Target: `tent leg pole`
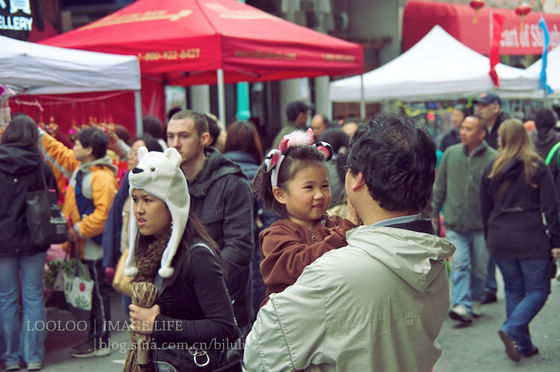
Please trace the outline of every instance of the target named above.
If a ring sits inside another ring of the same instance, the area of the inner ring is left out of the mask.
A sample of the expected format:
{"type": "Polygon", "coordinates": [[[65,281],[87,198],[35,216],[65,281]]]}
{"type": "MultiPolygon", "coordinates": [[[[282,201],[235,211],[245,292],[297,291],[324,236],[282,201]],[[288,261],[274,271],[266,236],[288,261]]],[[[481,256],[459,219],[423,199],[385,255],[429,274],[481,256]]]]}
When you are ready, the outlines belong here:
{"type": "Polygon", "coordinates": [[[224,127],[225,128],[227,128],[225,109],[225,104],[224,81],[224,76],[223,69],[218,69],[217,71],[218,93],[219,117],[220,121],[224,127]]]}
{"type": "Polygon", "coordinates": [[[360,116],[362,120],[366,120],[367,118],[365,117],[366,115],[365,101],[364,88],[364,81],[363,74],[361,74],[360,77],[360,116]]]}
{"type": "Polygon", "coordinates": [[[142,112],[141,91],[137,89],[134,93],[135,97],[135,107],[136,129],[136,136],[138,137],[142,137],[143,135],[143,129],[142,112]]]}

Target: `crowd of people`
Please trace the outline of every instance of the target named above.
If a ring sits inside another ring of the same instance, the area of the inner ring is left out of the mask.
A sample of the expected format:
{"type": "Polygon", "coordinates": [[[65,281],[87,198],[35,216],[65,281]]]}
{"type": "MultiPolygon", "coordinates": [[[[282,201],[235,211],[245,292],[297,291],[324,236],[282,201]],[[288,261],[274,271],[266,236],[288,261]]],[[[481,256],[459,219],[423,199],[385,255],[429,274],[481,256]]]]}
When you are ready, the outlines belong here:
{"type": "Polygon", "coordinates": [[[31,117],[16,113],[1,137],[0,152],[0,221],[3,245],[0,250],[0,356],[7,371],[43,368],[45,332],[21,325],[46,320],[42,281],[48,244],[32,245],[26,225],[26,192],[41,189],[43,174],[50,189],[58,190],[65,176],[62,211],[69,222],[68,240],[62,247],[86,264],[93,286],[87,339],[71,349],[75,359],[110,355],[110,294],[116,269],[128,278],[125,287],[113,285],[122,295],[122,305],[129,318],[132,340],[151,340],[148,353],[131,347],[123,370],[183,371],[200,370],[242,371],[289,370],[319,370],[431,371],[442,351],[436,339],[447,316],[467,326],[482,314],[481,305],[497,301],[496,265],[505,281],[506,319],[498,333],[507,354],[514,362],[540,353],[531,340],[528,325],[544,305],[549,294],[554,258],[560,258],[560,227],[558,219],[559,142],[554,112],[543,108],[535,117],[536,132],[529,134],[521,121],[506,118],[499,95],[484,92],[476,101],[476,113],[461,105],[452,110],[452,130],[443,137],[438,150],[443,154],[438,167],[437,148],[429,134],[405,114],[377,114],[364,123],[352,118],[336,124],[304,102],[294,101],[286,106],[286,123],[267,152],[252,121],[236,121],[223,129],[215,116],[190,110],[174,111],[164,126],[156,117],[144,117],[144,135],[131,141],[126,131],[106,133],[94,127],[83,128],[74,136],[72,148],[37,126],[31,117]],[[152,304],[143,306],[138,298],[151,286],[156,289],[152,304]],[[120,175],[113,159],[126,160],[127,170],[120,175]],[[451,265],[450,281],[445,268],[448,260],[451,265]],[[432,219],[424,217],[428,205],[432,219]]]}
{"type": "Polygon", "coordinates": [[[456,126],[444,137],[440,146],[445,148],[434,186],[432,202],[432,217],[434,225],[439,225],[442,214],[446,239],[454,244],[456,251],[451,261],[452,306],[448,316],[464,325],[472,324],[473,319],[482,316],[481,305],[497,302],[496,265],[503,276],[506,304],[506,319],[498,332],[509,358],[515,362],[538,354],[539,350],[532,342],[528,325],[543,307],[550,293],[550,279],[556,275],[555,259],[560,256],[560,229],[558,223],[558,197],[560,189],[556,185],[558,169],[558,155],[554,146],[559,140],[553,129],[557,121],[552,110],[544,108],[537,112],[535,118],[536,132],[528,133],[526,126],[519,119],[509,119],[501,109],[501,98],[493,93],[482,93],[475,102],[477,106],[477,115],[468,114],[464,117],[454,112],[456,126]]]}

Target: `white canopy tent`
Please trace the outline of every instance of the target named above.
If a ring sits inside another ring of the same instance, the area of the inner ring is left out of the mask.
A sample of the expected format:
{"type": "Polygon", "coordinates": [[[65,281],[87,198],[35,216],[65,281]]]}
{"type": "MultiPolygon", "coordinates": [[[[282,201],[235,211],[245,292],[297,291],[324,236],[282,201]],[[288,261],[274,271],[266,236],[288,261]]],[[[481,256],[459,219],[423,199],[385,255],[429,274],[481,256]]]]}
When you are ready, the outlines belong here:
{"type": "Polygon", "coordinates": [[[521,91],[533,91],[538,89],[538,77],[528,71],[501,64],[496,66],[500,84],[500,88],[496,90],[489,75],[490,64],[488,58],[472,50],[455,39],[439,26],[436,25],[427,35],[410,49],[392,61],[368,73],[330,82],[330,100],[338,102],[362,102],[361,91],[361,80],[363,75],[363,102],[374,102],[393,100],[411,101],[444,100],[475,96],[484,91],[492,90],[501,93],[521,91]]]}
{"type": "Polygon", "coordinates": [[[138,61],[135,56],[124,56],[54,47],[14,39],[0,36],[0,84],[8,86],[18,94],[57,94],[125,90],[135,90],[136,114],[137,130],[142,130],[140,91],[140,70],[138,61]]]}
{"type": "MultiPolygon", "coordinates": [[[[548,97],[551,98],[560,98],[560,45],[548,53],[547,64],[547,83],[553,91],[548,97]]],[[[527,68],[527,71],[539,77],[542,67],[542,59],[540,59],[527,68]]],[[[542,98],[546,96],[543,90],[536,92],[532,92],[531,97],[526,98],[542,98]]]]}

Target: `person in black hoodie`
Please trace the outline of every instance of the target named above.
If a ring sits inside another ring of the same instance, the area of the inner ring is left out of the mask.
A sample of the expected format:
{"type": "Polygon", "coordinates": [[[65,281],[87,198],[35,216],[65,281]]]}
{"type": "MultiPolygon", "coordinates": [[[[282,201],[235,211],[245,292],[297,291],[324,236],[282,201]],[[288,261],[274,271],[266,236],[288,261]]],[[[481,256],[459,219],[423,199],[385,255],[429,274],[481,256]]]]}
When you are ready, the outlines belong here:
{"type": "Polygon", "coordinates": [[[43,189],[43,174],[48,188],[58,190],[53,172],[41,157],[37,147],[38,135],[36,124],[28,115],[15,115],[2,135],[0,149],[0,222],[0,345],[4,345],[3,356],[5,369],[9,371],[20,370],[20,357],[28,370],[38,370],[43,366],[45,331],[41,331],[46,321],[46,313],[43,297],[43,278],[44,266],[48,244],[35,245],[31,243],[31,238],[26,219],[26,201],[25,196],[28,191],[43,189]],[[23,316],[20,324],[19,295],[21,291],[22,298],[23,316]]]}
{"type": "MultiPolygon", "coordinates": [[[[552,110],[544,108],[536,112],[535,118],[536,134],[532,139],[535,149],[538,154],[543,160],[547,160],[548,156],[552,149],[560,140],[560,134],[553,129],[556,125],[556,118],[552,110]]],[[[551,170],[558,191],[560,196],[560,170],[558,165],[559,161],[558,157],[559,151],[556,149],[551,155],[549,162],[547,164],[551,170]]]]}
{"type": "Polygon", "coordinates": [[[504,280],[506,300],[506,319],[498,333],[505,345],[507,355],[516,363],[523,357],[529,357],[538,354],[538,349],[532,344],[528,325],[544,305],[550,292],[550,279],[547,272],[552,256],[557,254],[560,243],[560,227],[555,186],[549,169],[535,152],[521,121],[513,118],[502,123],[498,132],[500,150],[496,160],[489,165],[483,173],[480,190],[481,211],[488,250],[500,269],[504,280]]]}

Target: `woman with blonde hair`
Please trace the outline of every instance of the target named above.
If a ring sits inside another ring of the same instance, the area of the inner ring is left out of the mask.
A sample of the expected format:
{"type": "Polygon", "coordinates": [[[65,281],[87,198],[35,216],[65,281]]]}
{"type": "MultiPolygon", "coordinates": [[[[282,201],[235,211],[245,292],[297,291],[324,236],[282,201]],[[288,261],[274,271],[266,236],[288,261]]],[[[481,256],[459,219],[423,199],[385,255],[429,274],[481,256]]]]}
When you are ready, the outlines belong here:
{"type": "Polygon", "coordinates": [[[505,350],[510,359],[517,362],[523,357],[532,357],[540,352],[533,344],[529,331],[529,323],[538,313],[544,305],[550,292],[550,271],[552,267],[552,256],[559,257],[560,247],[560,228],[555,187],[549,169],[535,151],[522,122],[516,119],[510,119],[503,122],[498,131],[499,152],[497,157],[483,172],[480,189],[481,209],[487,244],[490,253],[500,268],[504,281],[506,300],[506,319],[498,333],[505,346],[505,350]]]}

